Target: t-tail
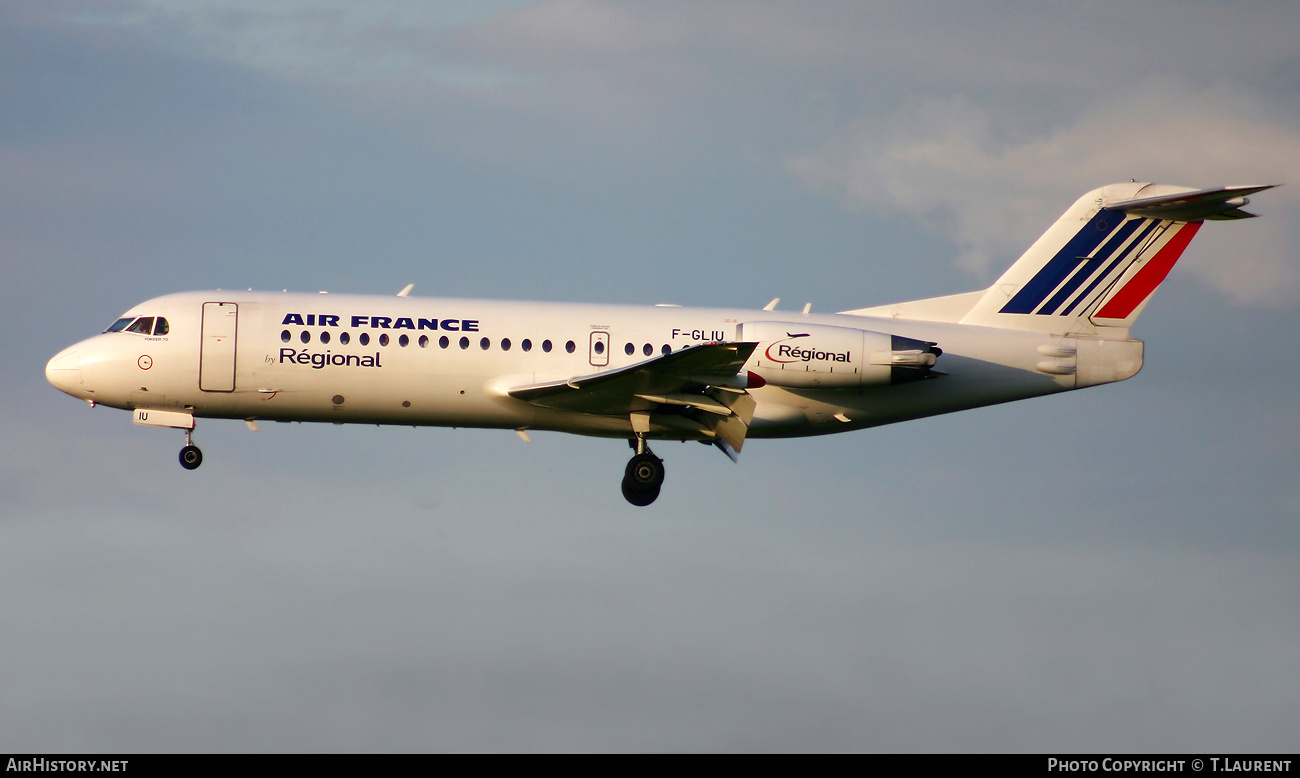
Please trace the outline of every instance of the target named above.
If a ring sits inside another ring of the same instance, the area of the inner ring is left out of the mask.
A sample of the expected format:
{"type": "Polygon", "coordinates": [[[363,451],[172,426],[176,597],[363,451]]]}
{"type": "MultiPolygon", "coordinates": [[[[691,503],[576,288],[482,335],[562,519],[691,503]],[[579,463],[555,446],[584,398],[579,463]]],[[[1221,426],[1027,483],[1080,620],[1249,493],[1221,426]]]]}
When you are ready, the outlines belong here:
{"type": "Polygon", "coordinates": [[[1101,187],[1081,197],[987,290],[847,311],[843,314],[982,326],[1042,334],[1046,338],[1037,350],[1044,358],[1035,369],[1048,375],[1073,376],[1075,388],[1125,380],[1142,369],[1144,343],[1130,336],[1130,328],[1205,220],[1234,220],[1255,216],[1243,210],[1248,196],[1272,186],[1233,186],[1199,190],[1176,186],[1131,182],[1101,187]]]}
{"type": "Polygon", "coordinates": [[[1233,186],[1197,190],[1176,186],[1131,182],[1102,187],[1081,197],[958,319],[963,323],[1021,330],[1123,338],[1202,225],[1204,220],[1234,220],[1255,216],[1241,209],[1248,204],[1247,196],[1272,186],[1233,186]]]}

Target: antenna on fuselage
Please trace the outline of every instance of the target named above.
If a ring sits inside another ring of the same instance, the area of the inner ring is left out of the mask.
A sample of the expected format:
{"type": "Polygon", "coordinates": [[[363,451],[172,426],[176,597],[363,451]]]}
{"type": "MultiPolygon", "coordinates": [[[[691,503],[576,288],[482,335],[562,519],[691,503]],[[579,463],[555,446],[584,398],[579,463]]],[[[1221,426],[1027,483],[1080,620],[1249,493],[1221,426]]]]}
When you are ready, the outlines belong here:
{"type": "Polygon", "coordinates": [[[764,311],[774,311],[781,298],[777,297],[771,300],[768,304],[763,307],[764,311]]]}
{"type": "Polygon", "coordinates": [[[402,290],[397,293],[397,297],[407,297],[414,287],[414,283],[408,283],[402,290]]]}

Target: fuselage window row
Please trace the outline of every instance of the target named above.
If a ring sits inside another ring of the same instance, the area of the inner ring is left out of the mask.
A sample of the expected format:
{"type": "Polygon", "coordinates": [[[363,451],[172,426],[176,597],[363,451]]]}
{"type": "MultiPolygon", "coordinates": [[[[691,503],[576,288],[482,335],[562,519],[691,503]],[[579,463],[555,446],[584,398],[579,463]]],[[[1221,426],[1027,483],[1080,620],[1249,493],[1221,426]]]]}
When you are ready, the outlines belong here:
{"type": "MultiPolygon", "coordinates": [[[[123,331],[156,336],[169,334],[169,324],[164,317],[149,317],[131,318],[121,318],[107,329],[105,333],[123,331]]],[[[307,344],[312,341],[312,332],[305,330],[299,334],[300,343],[307,344]]],[[[332,341],[330,331],[323,331],[318,336],[319,343],[328,344],[332,341]]],[[[350,345],[351,337],[347,331],[337,335],[339,344],[350,345]]],[[[523,339],[519,345],[524,352],[530,352],[533,347],[532,339],[523,339]]],[[[500,343],[501,351],[510,351],[513,345],[509,338],[503,338],[500,343]]],[[[293,339],[292,333],[288,329],[281,331],[281,342],[288,343],[293,339]]],[[[624,348],[625,355],[632,356],[636,351],[636,345],[628,341],[624,348]]],[[[646,357],[654,354],[653,344],[645,343],[641,350],[646,357]]],[[[428,348],[430,341],[427,335],[421,335],[418,341],[419,348],[428,348]]],[[[367,347],[370,343],[369,333],[360,333],[359,344],[367,347]]],[[[441,336],[438,341],[439,348],[446,349],[451,345],[447,336],[441,336]]],[[[403,334],[398,339],[398,343],[402,348],[410,345],[409,335],[403,334]]],[[[389,334],[380,334],[378,342],[380,346],[388,346],[390,341],[389,334]]],[[[542,352],[549,353],[553,347],[550,339],[541,342],[542,352]]],[[[566,341],[565,351],[571,354],[576,351],[575,341],[566,341]]],[[[486,337],[480,340],[481,350],[489,350],[492,342],[486,337]]],[[[602,354],[605,348],[603,342],[597,341],[594,345],[596,354],[602,354]]],[[[468,349],[470,340],[463,336],[459,343],[461,349],[468,349]]],[[[671,345],[664,344],[659,352],[664,355],[671,353],[671,345]]]]}
{"type": "MultiPolygon", "coordinates": [[[[168,333],[169,327],[165,318],[144,317],[139,319],[121,319],[105,332],[125,331],[158,335],[168,333]]],[[[299,333],[300,343],[309,344],[312,340],[312,331],[304,330],[299,333]]],[[[523,352],[532,352],[533,340],[525,338],[518,345],[523,352]]],[[[321,344],[330,344],[332,337],[329,331],[323,331],[316,337],[321,344]]],[[[510,338],[502,338],[499,345],[501,351],[510,351],[514,345],[510,338]]],[[[350,333],[342,332],[337,335],[338,343],[347,346],[351,341],[350,333]]],[[[439,337],[437,344],[442,349],[448,349],[452,343],[446,335],[439,337]]],[[[398,345],[404,348],[410,345],[411,341],[408,335],[402,333],[397,340],[398,345]]],[[[369,334],[362,332],[357,340],[361,346],[369,346],[371,338],[369,334]]],[[[378,336],[378,344],[382,347],[389,346],[390,336],[384,332],[378,336]]],[[[420,348],[428,348],[431,341],[427,335],[421,335],[417,342],[420,348]]],[[[654,354],[653,344],[645,343],[640,350],[646,357],[654,354]]],[[[624,348],[625,355],[631,356],[636,353],[636,345],[628,341],[624,348]]],[[[282,330],[280,337],[282,342],[289,343],[293,338],[292,331],[282,330]]],[[[551,353],[553,343],[548,339],[541,342],[541,348],[544,353],[551,353]]],[[[485,351],[491,348],[491,340],[485,336],[479,342],[480,348],[485,351]]],[[[458,344],[462,350],[467,350],[471,342],[468,337],[460,337],[458,344]]],[[[576,343],[571,340],[565,343],[565,351],[570,354],[576,352],[576,343]]],[[[593,347],[596,354],[603,354],[605,347],[603,342],[597,340],[593,347]]],[[[659,351],[665,355],[672,353],[672,347],[665,343],[659,351]]]]}

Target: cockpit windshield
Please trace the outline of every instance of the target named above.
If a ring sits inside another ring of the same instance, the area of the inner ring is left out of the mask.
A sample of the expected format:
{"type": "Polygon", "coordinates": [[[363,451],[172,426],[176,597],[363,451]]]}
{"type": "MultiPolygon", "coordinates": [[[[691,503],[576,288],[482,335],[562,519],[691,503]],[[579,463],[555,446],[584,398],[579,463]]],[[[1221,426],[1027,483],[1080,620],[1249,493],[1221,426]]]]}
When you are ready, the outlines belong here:
{"type": "Polygon", "coordinates": [[[124,331],[147,335],[161,336],[169,334],[169,325],[166,319],[162,317],[124,317],[113,323],[105,332],[107,333],[124,331]]]}
{"type": "Polygon", "coordinates": [[[126,329],[127,332],[132,332],[144,334],[151,334],[153,329],[154,321],[154,317],[142,317],[134,321],[136,322],[126,329]]]}

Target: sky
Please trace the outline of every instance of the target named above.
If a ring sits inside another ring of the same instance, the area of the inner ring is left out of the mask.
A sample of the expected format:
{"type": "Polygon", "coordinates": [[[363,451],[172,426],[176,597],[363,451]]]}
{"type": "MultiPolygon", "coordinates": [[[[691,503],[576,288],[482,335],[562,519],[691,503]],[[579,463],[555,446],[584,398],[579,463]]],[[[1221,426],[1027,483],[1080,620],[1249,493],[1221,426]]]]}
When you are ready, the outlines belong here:
{"type": "Polygon", "coordinates": [[[1292,2],[1025,3],[779,2],[772,0],[313,3],[288,0],[56,0],[0,5],[0,392],[0,750],[15,752],[536,751],[1295,752],[1300,711],[1300,418],[1293,389],[1300,375],[1300,10],[1292,2]],[[1121,384],[825,438],[750,442],[736,465],[702,445],[660,444],[668,479],[654,506],[632,509],[619,494],[625,443],[548,433],[337,426],[199,421],[202,469],[179,469],[180,432],[132,426],[128,414],[75,402],[43,381],[45,360],[151,296],[192,289],[244,288],[442,296],[761,308],[772,297],[823,313],[984,288],[1081,193],[1129,178],[1185,185],[1282,184],[1251,199],[1260,220],[1207,224],[1133,329],[1147,344],[1143,373],[1121,384]]]}

